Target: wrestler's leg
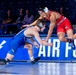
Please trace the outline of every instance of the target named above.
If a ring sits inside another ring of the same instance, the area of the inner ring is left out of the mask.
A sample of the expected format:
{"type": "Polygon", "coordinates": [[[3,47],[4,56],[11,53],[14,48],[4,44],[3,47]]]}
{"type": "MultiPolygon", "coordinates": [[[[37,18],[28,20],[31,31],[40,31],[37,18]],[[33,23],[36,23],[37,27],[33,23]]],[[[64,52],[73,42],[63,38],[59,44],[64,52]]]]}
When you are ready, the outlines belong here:
{"type": "Polygon", "coordinates": [[[17,44],[15,40],[14,40],[12,41],[11,41],[10,45],[10,49],[7,54],[5,59],[0,59],[0,65],[2,65],[6,64],[11,61],[17,51],[18,47],[20,46],[18,42],[17,44]]]}
{"type": "Polygon", "coordinates": [[[74,34],[73,37],[73,39],[76,39],[76,34],[74,34]]]}
{"type": "Polygon", "coordinates": [[[73,35],[73,31],[74,30],[70,29],[66,31],[68,32],[67,33],[69,40],[70,38],[70,42],[73,50],[74,48],[75,50],[75,46],[74,41],[75,35],[73,35]]]}
{"type": "Polygon", "coordinates": [[[18,41],[17,43],[17,40],[12,40],[14,41],[11,41],[10,45],[10,49],[7,54],[5,59],[7,60],[8,59],[11,61],[18,49],[20,45],[18,41]]]}
{"type": "Polygon", "coordinates": [[[11,61],[14,56],[15,55],[13,55],[9,53],[8,52],[5,59],[7,60],[8,59],[11,61]]]}
{"type": "Polygon", "coordinates": [[[60,41],[65,42],[67,42],[67,40],[65,36],[65,33],[63,32],[58,32],[57,35],[60,41]]]}
{"type": "Polygon", "coordinates": [[[28,49],[28,53],[32,64],[35,64],[39,59],[40,61],[40,57],[36,58],[34,58],[33,54],[33,52],[32,48],[33,48],[32,44],[31,44],[27,42],[26,44],[25,42],[24,48],[27,48],[28,49]]]}
{"type": "MultiPolygon", "coordinates": [[[[5,59],[7,60],[8,59],[11,61],[14,56],[14,53],[15,55],[17,48],[17,44],[15,47],[15,44],[13,48],[12,46],[12,48],[7,54],[5,59]]],[[[32,45],[28,43],[27,42],[24,46],[24,48],[28,48],[28,51],[30,58],[33,57],[32,50],[32,45]]],[[[13,46],[13,45],[14,44],[10,45],[13,46]]]]}
{"type": "MultiPolygon", "coordinates": [[[[68,30],[67,32],[68,38],[65,37],[65,33],[61,32],[59,32],[57,33],[59,40],[63,42],[67,42],[71,43],[72,49],[75,49],[75,46],[73,38],[73,34],[72,30],[68,30]]],[[[75,37],[75,36],[74,35],[74,37],[75,37]]]]}
{"type": "Polygon", "coordinates": [[[73,39],[73,30],[72,29],[68,29],[70,30],[66,30],[68,31],[66,32],[68,36],[69,39],[73,39]]]}
{"type": "Polygon", "coordinates": [[[12,59],[12,58],[15,56],[9,53],[8,52],[5,59],[0,59],[0,65],[4,65],[9,63],[12,59]]]}
{"type": "MultiPolygon", "coordinates": [[[[63,32],[59,32],[57,33],[59,40],[63,42],[67,42],[71,43],[71,40],[73,40],[73,33],[72,29],[71,29],[67,30],[67,32],[68,38],[65,37],[65,33],[63,32]]],[[[74,35],[74,37],[75,37],[75,36],[74,35]]]]}
{"type": "Polygon", "coordinates": [[[30,58],[30,60],[34,60],[32,48],[32,45],[29,43],[25,43],[24,48],[27,48],[28,49],[28,53],[30,58]]]}

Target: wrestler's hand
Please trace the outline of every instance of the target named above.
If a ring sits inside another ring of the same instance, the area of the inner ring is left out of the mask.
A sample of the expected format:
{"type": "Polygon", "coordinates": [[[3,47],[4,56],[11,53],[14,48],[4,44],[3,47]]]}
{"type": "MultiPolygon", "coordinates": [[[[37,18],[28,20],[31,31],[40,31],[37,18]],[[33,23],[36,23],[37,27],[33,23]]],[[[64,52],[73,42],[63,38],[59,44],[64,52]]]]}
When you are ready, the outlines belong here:
{"type": "Polygon", "coordinates": [[[44,40],[43,39],[43,43],[44,45],[53,46],[53,43],[49,42],[51,43],[49,43],[44,40]]]}
{"type": "Polygon", "coordinates": [[[25,27],[30,27],[30,25],[28,24],[24,25],[23,25],[20,27],[21,29],[25,27]]]}
{"type": "Polygon", "coordinates": [[[49,42],[47,41],[49,40],[45,39],[46,42],[49,42]]]}
{"type": "Polygon", "coordinates": [[[48,42],[46,39],[43,39],[43,41],[48,42]]]}
{"type": "Polygon", "coordinates": [[[30,27],[30,24],[26,24],[25,27],[30,27]]]}
{"type": "Polygon", "coordinates": [[[38,49],[39,47],[39,46],[35,41],[34,44],[38,49]]]}

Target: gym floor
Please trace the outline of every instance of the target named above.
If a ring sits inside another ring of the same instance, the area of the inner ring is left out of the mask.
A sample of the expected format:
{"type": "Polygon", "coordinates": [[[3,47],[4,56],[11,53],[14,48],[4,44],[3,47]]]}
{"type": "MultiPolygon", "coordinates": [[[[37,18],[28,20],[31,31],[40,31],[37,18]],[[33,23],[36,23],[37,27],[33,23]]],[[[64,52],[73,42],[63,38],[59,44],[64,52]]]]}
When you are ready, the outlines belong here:
{"type": "Polygon", "coordinates": [[[45,62],[37,62],[37,63],[33,65],[29,62],[12,62],[9,64],[5,65],[1,65],[0,68],[0,75],[76,75],[76,63],[53,63],[47,62],[49,63],[45,62]]]}

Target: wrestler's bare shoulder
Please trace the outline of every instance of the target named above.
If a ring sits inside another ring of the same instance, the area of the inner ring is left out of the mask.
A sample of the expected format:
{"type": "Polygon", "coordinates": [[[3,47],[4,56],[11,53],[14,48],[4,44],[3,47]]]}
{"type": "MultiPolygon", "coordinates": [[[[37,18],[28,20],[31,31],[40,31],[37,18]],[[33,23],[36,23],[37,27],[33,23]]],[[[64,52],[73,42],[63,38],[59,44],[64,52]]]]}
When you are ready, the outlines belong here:
{"type": "Polygon", "coordinates": [[[52,15],[54,15],[56,18],[57,19],[61,17],[60,13],[56,12],[52,12],[51,16],[52,15]]]}
{"type": "Polygon", "coordinates": [[[24,31],[25,34],[33,34],[38,31],[36,29],[35,27],[31,27],[24,31]]]}

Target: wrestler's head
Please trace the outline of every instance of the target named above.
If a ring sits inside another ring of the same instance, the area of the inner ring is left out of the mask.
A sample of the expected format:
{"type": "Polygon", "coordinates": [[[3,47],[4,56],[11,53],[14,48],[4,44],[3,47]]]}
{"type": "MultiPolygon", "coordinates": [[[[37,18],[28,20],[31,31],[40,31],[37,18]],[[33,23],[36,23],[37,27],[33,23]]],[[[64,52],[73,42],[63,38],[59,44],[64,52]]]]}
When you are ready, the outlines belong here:
{"type": "Polygon", "coordinates": [[[45,25],[46,25],[44,20],[38,20],[37,25],[39,28],[41,32],[45,29],[45,25]]]}
{"type": "Polygon", "coordinates": [[[48,15],[49,9],[46,7],[42,8],[40,8],[39,7],[38,12],[42,17],[46,17],[47,13],[48,15]]]}

